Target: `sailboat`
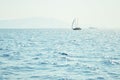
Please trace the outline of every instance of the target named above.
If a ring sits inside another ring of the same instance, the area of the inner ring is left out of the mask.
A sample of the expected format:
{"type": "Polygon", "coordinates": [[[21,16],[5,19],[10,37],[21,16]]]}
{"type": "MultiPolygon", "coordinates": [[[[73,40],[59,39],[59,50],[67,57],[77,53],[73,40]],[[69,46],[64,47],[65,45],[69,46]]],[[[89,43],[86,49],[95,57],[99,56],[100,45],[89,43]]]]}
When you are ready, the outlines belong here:
{"type": "Polygon", "coordinates": [[[72,29],[75,30],[81,30],[80,26],[79,28],[78,25],[78,21],[75,17],[75,19],[73,19],[72,25],[72,29]]]}

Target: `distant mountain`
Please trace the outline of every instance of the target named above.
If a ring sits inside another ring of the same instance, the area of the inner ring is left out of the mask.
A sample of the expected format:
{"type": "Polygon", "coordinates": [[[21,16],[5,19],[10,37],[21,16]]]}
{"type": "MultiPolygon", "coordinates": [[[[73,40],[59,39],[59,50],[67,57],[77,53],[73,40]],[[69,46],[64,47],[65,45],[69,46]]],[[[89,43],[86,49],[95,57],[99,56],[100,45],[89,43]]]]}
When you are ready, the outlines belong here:
{"type": "Polygon", "coordinates": [[[66,28],[67,25],[68,27],[68,24],[62,21],[56,19],[44,18],[28,18],[26,19],[9,20],[0,20],[0,28],[66,28]]]}

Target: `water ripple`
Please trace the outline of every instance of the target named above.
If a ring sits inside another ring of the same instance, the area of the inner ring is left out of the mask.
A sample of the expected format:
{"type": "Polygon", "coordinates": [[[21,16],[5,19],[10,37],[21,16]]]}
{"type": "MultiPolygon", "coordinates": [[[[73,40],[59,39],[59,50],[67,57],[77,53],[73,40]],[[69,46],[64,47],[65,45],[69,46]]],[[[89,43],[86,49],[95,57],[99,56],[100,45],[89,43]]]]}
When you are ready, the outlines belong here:
{"type": "Polygon", "coordinates": [[[120,80],[120,73],[119,75],[120,69],[120,32],[96,30],[87,30],[77,31],[67,30],[61,29],[63,30],[51,29],[44,29],[32,30],[33,29],[28,30],[24,29],[20,30],[15,29],[11,30],[0,30],[0,80],[52,80],[120,80]]]}

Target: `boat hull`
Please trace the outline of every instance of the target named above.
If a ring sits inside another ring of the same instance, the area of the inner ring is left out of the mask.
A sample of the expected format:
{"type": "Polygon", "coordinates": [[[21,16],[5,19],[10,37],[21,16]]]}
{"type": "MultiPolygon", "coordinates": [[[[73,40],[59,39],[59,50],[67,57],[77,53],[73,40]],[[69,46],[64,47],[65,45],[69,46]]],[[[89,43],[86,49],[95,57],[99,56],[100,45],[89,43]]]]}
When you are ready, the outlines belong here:
{"type": "Polygon", "coordinates": [[[81,28],[73,28],[73,30],[81,30],[81,28]]]}

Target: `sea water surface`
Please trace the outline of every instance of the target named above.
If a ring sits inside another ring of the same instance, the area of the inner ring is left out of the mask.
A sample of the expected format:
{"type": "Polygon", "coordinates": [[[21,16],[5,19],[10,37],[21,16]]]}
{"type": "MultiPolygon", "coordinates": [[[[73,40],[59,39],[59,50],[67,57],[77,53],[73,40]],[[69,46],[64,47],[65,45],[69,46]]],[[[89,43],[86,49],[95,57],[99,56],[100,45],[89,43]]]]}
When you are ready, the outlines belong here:
{"type": "Polygon", "coordinates": [[[0,80],[120,80],[120,31],[101,30],[93,29],[89,29],[77,31],[75,31],[67,29],[1,29],[0,32],[0,80]]]}

